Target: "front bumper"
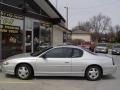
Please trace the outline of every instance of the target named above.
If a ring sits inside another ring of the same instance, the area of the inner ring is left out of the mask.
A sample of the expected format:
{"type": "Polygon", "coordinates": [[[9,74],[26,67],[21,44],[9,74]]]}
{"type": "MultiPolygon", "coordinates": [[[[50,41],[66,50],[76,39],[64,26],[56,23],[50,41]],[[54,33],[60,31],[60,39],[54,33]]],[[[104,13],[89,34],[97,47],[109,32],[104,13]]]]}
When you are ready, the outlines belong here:
{"type": "Polygon", "coordinates": [[[14,67],[11,65],[3,65],[2,63],[2,72],[6,74],[14,75],[14,67]]]}
{"type": "Polygon", "coordinates": [[[120,51],[112,51],[112,54],[115,54],[120,55],[120,51]]]}
{"type": "Polygon", "coordinates": [[[103,75],[108,75],[115,74],[115,73],[117,70],[117,65],[112,65],[114,66],[110,66],[103,68],[103,75]]]}

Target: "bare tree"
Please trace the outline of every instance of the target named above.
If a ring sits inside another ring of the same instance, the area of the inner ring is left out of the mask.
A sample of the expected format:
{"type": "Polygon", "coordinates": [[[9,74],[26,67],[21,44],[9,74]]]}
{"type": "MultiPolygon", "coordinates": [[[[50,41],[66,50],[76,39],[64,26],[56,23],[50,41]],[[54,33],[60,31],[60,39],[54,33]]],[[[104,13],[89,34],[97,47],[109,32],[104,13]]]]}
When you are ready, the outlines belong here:
{"type": "Polygon", "coordinates": [[[100,33],[104,33],[105,35],[106,31],[107,33],[111,25],[111,18],[110,18],[107,16],[105,16],[101,14],[100,14],[96,16],[94,16],[94,17],[90,19],[91,28],[91,32],[94,32],[96,37],[96,41],[97,43],[100,37],[100,33]]]}
{"type": "Polygon", "coordinates": [[[111,26],[107,35],[107,37],[110,43],[111,42],[115,42],[115,38],[116,40],[115,35],[114,27],[111,26]]]}
{"type": "Polygon", "coordinates": [[[117,25],[114,27],[116,35],[115,33],[115,35],[117,42],[120,42],[120,25],[117,25]]]}
{"type": "Polygon", "coordinates": [[[89,19],[90,20],[82,23],[80,23],[79,21],[78,26],[77,26],[72,30],[77,30],[75,29],[79,30],[77,29],[81,30],[91,32],[93,37],[92,37],[94,41],[98,42],[101,37],[102,34],[108,34],[106,33],[110,32],[111,22],[111,18],[107,16],[100,14],[96,15],[98,16],[93,16],[93,17],[89,19]]]}
{"type": "Polygon", "coordinates": [[[94,16],[94,17],[90,19],[90,22],[92,27],[92,31],[100,33],[102,33],[107,30],[108,30],[111,25],[111,18],[110,18],[107,16],[105,16],[101,14],[100,14],[96,16],[94,16]]]}

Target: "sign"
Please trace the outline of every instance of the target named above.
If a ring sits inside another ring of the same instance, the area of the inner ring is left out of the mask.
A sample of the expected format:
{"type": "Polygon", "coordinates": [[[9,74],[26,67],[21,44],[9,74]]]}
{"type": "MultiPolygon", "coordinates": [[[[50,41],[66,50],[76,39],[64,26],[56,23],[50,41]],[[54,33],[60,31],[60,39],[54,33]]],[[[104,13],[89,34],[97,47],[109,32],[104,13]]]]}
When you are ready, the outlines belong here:
{"type": "Polygon", "coordinates": [[[20,29],[20,27],[16,26],[3,25],[1,23],[0,28],[0,32],[9,33],[19,33],[20,29]]]}
{"type": "Polygon", "coordinates": [[[4,25],[16,26],[20,27],[21,30],[23,30],[23,22],[24,18],[23,17],[18,15],[5,12],[2,12],[1,10],[0,14],[1,18],[0,16],[0,23],[4,25]]]}

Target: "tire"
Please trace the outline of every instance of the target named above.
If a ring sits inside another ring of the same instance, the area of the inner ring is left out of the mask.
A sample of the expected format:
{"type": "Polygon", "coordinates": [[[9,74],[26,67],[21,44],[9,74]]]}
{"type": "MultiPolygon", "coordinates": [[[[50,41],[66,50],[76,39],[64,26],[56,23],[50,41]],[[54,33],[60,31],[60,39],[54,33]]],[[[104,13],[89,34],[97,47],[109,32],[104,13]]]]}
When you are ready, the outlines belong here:
{"type": "Polygon", "coordinates": [[[33,71],[31,67],[29,65],[25,64],[19,64],[21,65],[17,66],[16,71],[16,75],[19,79],[26,80],[31,79],[33,76],[33,71]]]}
{"type": "Polygon", "coordinates": [[[88,67],[85,73],[85,76],[87,80],[92,81],[100,80],[102,77],[102,71],[100,67],[98,66],[91,66],[89,67],[88,67]]]}

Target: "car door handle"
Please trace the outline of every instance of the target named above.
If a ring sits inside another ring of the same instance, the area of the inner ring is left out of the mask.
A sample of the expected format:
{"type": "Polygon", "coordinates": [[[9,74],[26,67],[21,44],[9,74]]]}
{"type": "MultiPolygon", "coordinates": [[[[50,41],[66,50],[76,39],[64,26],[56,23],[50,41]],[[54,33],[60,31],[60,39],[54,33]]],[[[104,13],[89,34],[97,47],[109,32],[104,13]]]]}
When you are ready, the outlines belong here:
{"type": "Polygon", "coordinates": [[[64,63],[68,63],[70,62],[66,62],[64,63]]]}

